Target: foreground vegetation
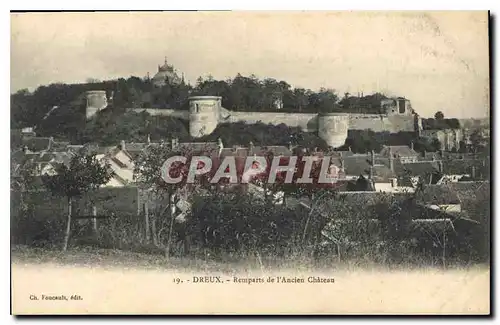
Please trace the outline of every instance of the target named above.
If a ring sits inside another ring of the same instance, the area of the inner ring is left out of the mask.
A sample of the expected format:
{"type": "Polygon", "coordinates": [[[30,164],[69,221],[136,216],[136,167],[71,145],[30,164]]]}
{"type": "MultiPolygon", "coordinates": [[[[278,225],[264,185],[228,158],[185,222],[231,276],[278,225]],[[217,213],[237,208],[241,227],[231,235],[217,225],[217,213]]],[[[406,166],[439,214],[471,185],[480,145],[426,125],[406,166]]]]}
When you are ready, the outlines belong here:
{"type": "MultiPolygon", "coordinates": [[[[144,224],[144,216],[118,216],[114,218],[98,219],[95,229],[89,219],[72,223],[69,247],[69,258],[58,252],[51,256],[72,259],[73,250],[86,253],[84,247],[90,248],[90,256],[81,259],[90,261],[101,258],[106,254],[130,255],[142,259],[167,263],[170,259],[188,261],[210,261],[220,263],[253,263],[256,267],[278,266],[289,261],[299,264],[321,267],[347,264],[352,265],[434,266],[469,265],[489,261],[488,229],[486,224],[473,226],[456,219],[454,227],[443,228],[443,224],[438,223],[417,227],[412,221],[412,214],[418,214],[422,218],[440,217],[435,215],[421,216],[425,212],[412,205],[411,199],[397,200],[389,197],[369,206],[346,202],[341,198],[325,200],[321,198],[312,203],[313,211],[296,206],[274,205],[262,198],[234,193],[218,193],[194,196],[192,210],[185,222],[174,222],[170,214],[158,211],[167,210],[168,204],[151,211],[148,224],[144,224]]],[[[17,215],[12,221],[12,244],[39,248],[27,253],[59,251],[65,237],[66,221],[65,216],[55,216],[50,219],[37,219],[34,211],[31,215],[17,215]]]]}

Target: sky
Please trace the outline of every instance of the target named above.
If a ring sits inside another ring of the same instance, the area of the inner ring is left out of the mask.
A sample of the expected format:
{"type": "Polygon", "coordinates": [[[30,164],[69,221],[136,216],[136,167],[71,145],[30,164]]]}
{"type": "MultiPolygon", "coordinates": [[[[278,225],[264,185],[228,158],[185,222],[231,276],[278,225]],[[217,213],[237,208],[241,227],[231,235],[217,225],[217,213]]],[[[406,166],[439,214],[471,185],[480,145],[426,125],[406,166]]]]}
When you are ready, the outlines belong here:
{"type": "Polygon", "coordinates": [[[483,11],[427,12],[278,12],[248,12],[166,12],[34,13],[11,14],[11,93],[24,88],[32,90],[41,85],[57,82],[83,82],[89,78],[104,80],[122,77],[154,75],[166,56],[169,62],[193,84],[199,76],[211,75],[216,79],[232,78],[238,73],[285,80],[293,86],[317,90],[321,87],[332,88],[342,95],[346,92],[368,94],[379,91],[391,96],[403,96],[411,100],[412,106],[422,117],[431,117],[439,109],[447,118],[489,117],[489,62],[488,13],[483,11]]]}

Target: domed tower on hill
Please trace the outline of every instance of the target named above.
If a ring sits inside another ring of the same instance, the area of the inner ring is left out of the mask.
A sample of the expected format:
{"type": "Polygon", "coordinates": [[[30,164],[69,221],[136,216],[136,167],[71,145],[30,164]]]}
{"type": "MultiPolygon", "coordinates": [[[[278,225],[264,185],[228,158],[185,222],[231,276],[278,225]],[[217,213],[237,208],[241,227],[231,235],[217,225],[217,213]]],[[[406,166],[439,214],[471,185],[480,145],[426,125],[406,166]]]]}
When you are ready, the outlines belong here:
{"type": "Polygon", "coordinates": [[[221,97],[215,96],[194,96],[189,98],[189,108],[190,112],[189,117],[189,129],[191,137],[201,137],[209,134],[214,131],[218,124],[221,106],[221,97]]]}
{"type": "Polygon", "coordinates": [[[158,87],[160,87],[164,86],[167,82],[170,84],[181,84],[183,80],[177,75],[173,66],[168,64],[167,62],[167,58],[165,56],[165,61],[163,65],[162,66],[158,65],[158,71],[152,79],[153,84],[158,87]]]}

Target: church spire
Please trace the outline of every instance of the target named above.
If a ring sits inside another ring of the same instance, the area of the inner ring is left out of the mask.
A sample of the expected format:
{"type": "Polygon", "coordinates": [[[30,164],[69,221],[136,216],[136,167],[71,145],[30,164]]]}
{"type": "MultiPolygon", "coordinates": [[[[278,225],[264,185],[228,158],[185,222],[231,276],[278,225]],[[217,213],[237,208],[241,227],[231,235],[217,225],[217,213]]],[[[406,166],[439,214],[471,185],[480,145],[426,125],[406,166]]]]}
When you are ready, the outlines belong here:
{"type": "Polygon", "coordinates": [[[165,56],[164,61],[165,65],[167,65],[167,56],[165,56]]]}

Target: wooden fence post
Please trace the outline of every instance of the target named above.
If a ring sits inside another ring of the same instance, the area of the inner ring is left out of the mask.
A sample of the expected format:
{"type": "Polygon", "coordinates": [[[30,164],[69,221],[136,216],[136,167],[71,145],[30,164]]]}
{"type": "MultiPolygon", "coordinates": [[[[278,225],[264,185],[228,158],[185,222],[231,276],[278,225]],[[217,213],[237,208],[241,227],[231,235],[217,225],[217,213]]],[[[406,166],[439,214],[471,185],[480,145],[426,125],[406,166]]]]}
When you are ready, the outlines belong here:
{"type": "Polygon", "coordinates": [[[97,221],[97,217],[96,219],[97,213],[97,207],[94,205],[92,209],[92,215],[95,217],[91,219],[93,220],[92,221],[93,233],[96,237],[98,236],[97,221]]]}
{"type": "Polygon", "coordinates": [[[149,221],[149,211],[147,202],[145,203],[144,204],[144,215],[145,229],[145,233],[146,243],[149,243],[150,234],[149,221]]]}
{"type": "Polygon", "coordinates": [[[152,215],[151,218],[151,230],[152,234],[151,234],[154,246],[158,246],[157,230],[156,227],[156,215],[152,215]]]}
{"type": "Polygon", "coordinates": [[[175,196],[172,194],[170,197],[170,219],[171,217],[169,231],[167,240],[167,244],[165,250],[166,259],[168,262],[170,255],[170,248],[172,236],[173,229],[173,225],[175,220],[176,207],[175,202],[175,196]]]}

